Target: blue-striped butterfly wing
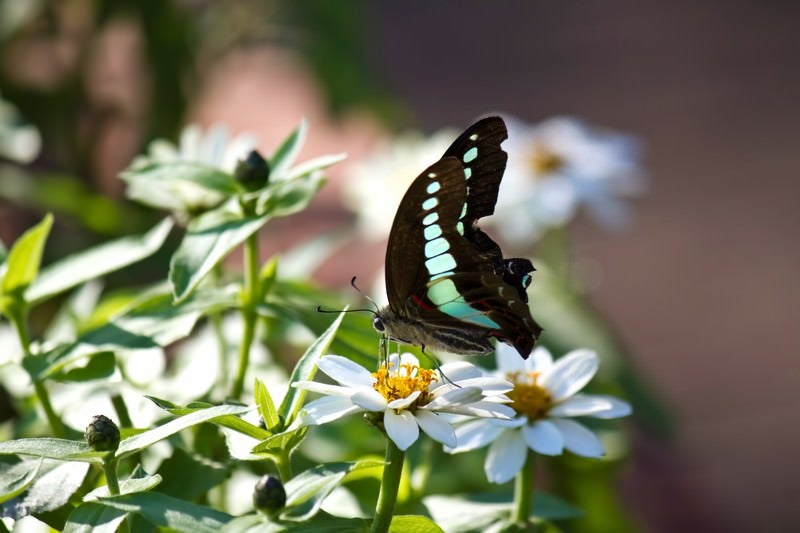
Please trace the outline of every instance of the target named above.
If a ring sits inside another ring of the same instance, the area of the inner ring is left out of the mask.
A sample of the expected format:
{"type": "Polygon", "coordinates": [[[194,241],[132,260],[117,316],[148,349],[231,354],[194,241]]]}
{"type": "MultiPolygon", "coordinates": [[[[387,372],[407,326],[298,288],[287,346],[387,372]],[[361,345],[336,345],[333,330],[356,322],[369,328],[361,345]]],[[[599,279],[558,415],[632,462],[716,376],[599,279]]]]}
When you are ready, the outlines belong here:
{"type": "Polygon", "coordinates": [[[456,139],[441,160],[424,171],[412,184],[401,202],[391,230],[386,257],[386,279],[390,306],[380,312],[375,326],[399,341],[461,353],[488,353],[493,349],[489,339],[493,337],[515,346],[523,357],[527,357],[541,329],[530,316],[525,289],[529,283],[533,267],[527,259],[504,259],[499,246],[477,227],[476,220],[493,212],[507,156],[499,145],[508,137],[502,118],[490,117],[476,123],[456,139]]]}

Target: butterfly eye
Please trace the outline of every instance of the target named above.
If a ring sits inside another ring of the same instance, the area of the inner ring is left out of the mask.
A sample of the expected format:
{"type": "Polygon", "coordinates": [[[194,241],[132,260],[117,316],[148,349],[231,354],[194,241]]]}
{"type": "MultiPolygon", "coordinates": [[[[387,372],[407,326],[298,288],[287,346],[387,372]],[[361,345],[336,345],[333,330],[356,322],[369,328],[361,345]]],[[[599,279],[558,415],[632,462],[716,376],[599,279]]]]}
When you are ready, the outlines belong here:
{"type": "Polygon", "coordinates": [[[373,320],[372,324],[375,330],[379,332],[384,332],[385,330],[385,326],[381,318],[377,317],[373,320]]]}

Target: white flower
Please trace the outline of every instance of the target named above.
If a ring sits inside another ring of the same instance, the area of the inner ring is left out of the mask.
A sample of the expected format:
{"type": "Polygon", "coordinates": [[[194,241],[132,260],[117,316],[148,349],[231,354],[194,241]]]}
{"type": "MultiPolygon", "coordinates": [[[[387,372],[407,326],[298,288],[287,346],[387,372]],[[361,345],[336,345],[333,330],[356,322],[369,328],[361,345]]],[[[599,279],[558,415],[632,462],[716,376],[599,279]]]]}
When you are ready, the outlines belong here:
{"type": "Polygon", "coordinates": [[[593,127],[576,119],[563,117],[553,118],[531,126],[510,117],[505,117],[510,137],[503,146],[509,157],[498,199],[495,216],[486,220],[495,224],[506,239],[522,244],[528,244],[548,228],[561,226],[569,222],[583,205],[606,229],[621,229],[630,222],[631,212],[623,198],[641,195],[644,189],[644,175],[640,165],[640,146],[635,138],[593,127]]]}
{"type": "Polygon", "coordinates": [[[245,158],[257,145],[257,139],[249,134],[242,134],[230,139],[226,129],[221,125],[212,126],[205,134],[198,125],[190,125],[182,130],[178,146],[164,139],[155,140],[149,146],[147,155],[138,157],[121,176],[128,183],[127,196],[148,205],[173,211],[180,219],[185,220],[188,213],[201,209],[213,207],[226,198],[222,193],[201,186],[185,179],[143,179],[136,171],[154,163],[163,164],[177,162],[197,163],[232,174],[238,161],[245,158]]]}
{"type": "Polygon", "coordinates": [[[350,166],[347,173],[349,177],[344,189],[345,201],[349,208],[357,214],[360,231],[367,237],[373,239],[382,239],[388,236],[395,212],[405,192],[415,178],[429,166],[439,160],[457,135],[456,130],[446,129],[427,137],[417,132],[408,132],[401,134],[390,140],[385,140],[369,157],[356,162],[350,166]]]}
{"type": "Polygon", "coordinates": [[[457,442],[453,426],[441,414],[454,414],[497,419],[510,419],[515,411],[502,403],[510,400],[502,394],[511,389],[511,384],[500,378],[484,375],[479,368],[465,362],[446,363],[438,370],[420,369],[418,360],[411,353],[389,355],[388,365],[384,363],[373,373],[344,357],[332,355],[322,357],[317,367],[340,385],[332,385],[309,381],[297,382],[294,386],[327,395],[305,405],[301,413],[302,425],[317,425],[327,423],[353,413],[369,412],[382,414],[385,431],[399,449],[405,450],[418,439],[420,429],[437,441],[453,447],[457,442]]]}
{"type": "Polygon", "coordinates": [[[463,452],[491,444],[485,463],[487,478],[493,483],[505,483],[514,477],[525,464],[528,449],[544,455],[561,455],[564,449],[585,457],[601,457],[604,453],[603,445],[593,432],[570,418],[582,416],[606,419],[628,416],[632,409],[628,403],[609,396],[578,393],[594,376],[598,368],[598,358],[595,352],[585,349],[575,350],[554,362],[548,350],[538,346],[527,360],[522,360],[514,349],[499,343],[497,349],[498,373],[514,384],[514,390],[508,393],[517,416],[511,421],[493,420],[470,421],[456,428],[458,445],[446,450],[451,453],[463,452]]]}
{"type": "Polygon", "coordinates": [[[31,162],[39,153],[41,146],[41,137],[37,128],[23,122],[16,107],[0,97],[0,157],[4,157],[16,162],[25,164],[31,162]]]}

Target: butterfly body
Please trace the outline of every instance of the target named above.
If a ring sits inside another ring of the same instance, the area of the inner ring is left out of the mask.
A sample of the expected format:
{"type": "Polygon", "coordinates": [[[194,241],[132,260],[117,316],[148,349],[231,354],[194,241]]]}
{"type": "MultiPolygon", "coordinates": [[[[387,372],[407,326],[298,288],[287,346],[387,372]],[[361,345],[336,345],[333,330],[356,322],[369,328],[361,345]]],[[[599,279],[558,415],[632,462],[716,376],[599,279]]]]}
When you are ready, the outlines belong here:
{"type": "Polygon", "coordinates": [[[513,345],[526,358],[541,330],[531,316],[527,304],[526,288],[530,284],[533,265],[525,258],[504,259],[498,245],[477,226],[477,220],[493,213],[507,156],[499,146],[507,136],[505,125],[500,117],[489,117],[476,123],[458,137],[440,160],[432,165],[414,180],[400,203],[390,234],[386,258],[386,277],[389,305],[379,311],[374,322],[375,328],[398,341],[427,348],[465,354],[486,354],[493,350],[491,338],[513,345]]]}

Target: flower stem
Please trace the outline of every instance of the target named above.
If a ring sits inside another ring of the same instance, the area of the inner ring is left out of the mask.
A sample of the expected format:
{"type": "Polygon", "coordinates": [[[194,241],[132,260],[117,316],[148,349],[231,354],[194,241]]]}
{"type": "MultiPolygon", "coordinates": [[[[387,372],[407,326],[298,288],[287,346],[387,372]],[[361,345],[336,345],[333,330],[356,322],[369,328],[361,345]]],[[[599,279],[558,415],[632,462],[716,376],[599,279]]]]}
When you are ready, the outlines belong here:
{"type": "Polygon", "coordinates": [[[288,454],[284,453],[280,453],[275,456],[274,462],[278,471],[278,474],[280,478],[282,483],[285,483],[291,479],[293,474],[292,475],[291,463],[289,460],[288,454]]]}
{"type": "Polygon", "coordinates": [[[391,523],[401,477],[405,454],[396,446],[392,440],[387,438],[387,445],[385,459],[386,463],[384,467],[382,479],[375,515],[371,528],[371,533],[383,533],[388,531],[391,523]]]}
{"type": "Polygon", "coordinates": [[[55,411],[50,400],[49,394],[44,384],[34,379],[34,387],[37,398],[45,413],[52,431],[55,437],[63,438],[66,433],[63,423],[55,411]]]}
{"type": "Polygon", "coordinates": [[[250,350],[254,336],[257,316],[255,309],[259,292],[259,256],[258,237],[255,233],[246,240],[244,250],[244,284],[241,299],[244,328],[240,346],[237,372],[229,395],[233,398],[239,398],[242,392],[247,368],[249,364],[250,350]]]}
{"type": "Polygon", "coordinates": [[[118,481],[116,468],[117,466],[117,459],[113,451],[105,459],[103,466],[109,490],[109,492],[112,496],[120,494],[120,489],[118,481]]]}
{"type": "Polygon", "coordinates": [[[535,452],[528,450],[526,463],[517,475],[515,479],[515,492],[513,522],[519,525],[528,523],[532,512],[535,478],[535,452]]]}

